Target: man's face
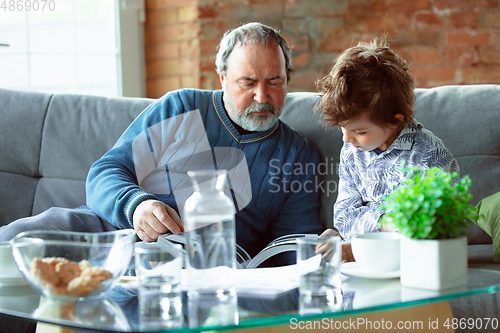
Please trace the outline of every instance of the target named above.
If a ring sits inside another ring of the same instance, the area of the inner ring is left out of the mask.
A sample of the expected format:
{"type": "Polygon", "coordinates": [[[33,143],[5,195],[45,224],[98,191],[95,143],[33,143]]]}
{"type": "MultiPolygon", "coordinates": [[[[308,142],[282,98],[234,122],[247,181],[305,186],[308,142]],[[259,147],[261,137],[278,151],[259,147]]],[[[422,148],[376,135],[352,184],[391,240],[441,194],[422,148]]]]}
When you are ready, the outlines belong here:
{"type": "Polygon", "coordinates": [[[227,73],[219,75],[224,92],[224,100],[225,106],[231,119],[245,130],[252,131],[262,131],[270,128],[277,122],[282,111],[287,91],[287,79],[284,55],[280,47],[275,43],[271,41],[266,47],[259,42],[246,42],[243,46],[240,42],[236,44],[228,60],[227,73]]]}
{"type": "MultiPolygon", "coordinates": [[[[368,115],[365,114],[357,118],[349,121],[342,125],[341,127],[343,135],[343,142],[350,143],[356,148],[365,151],[370,151],[376,148],[383,151],[388,149],[391,144],[392,144],[399,134],[400,130],[396,130],[397,126],[381,127],[371,122],[368,115]]],[[[403,117],[403,116],[399,114],[395,116],[399,119],[403,117]]]]}

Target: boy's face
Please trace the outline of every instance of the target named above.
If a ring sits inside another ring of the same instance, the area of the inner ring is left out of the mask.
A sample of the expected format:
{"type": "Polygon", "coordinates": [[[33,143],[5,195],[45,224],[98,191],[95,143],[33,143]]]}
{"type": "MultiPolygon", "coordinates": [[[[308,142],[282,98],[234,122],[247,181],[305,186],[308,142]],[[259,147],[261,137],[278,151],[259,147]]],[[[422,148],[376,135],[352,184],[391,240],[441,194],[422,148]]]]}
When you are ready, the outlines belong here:
{"type": "MultiPolygon", "coordinates": [[[[356,148],[365,151],[370,151],[377,148],[382,151],[387,150],[397,137],[400,131],[393,125],[389,125],[386,127],[381,127],[371,122],[367,113],[357,118],[351,120],[347,122],[341,127],[343,135],[343,141],[346,143],[350,143],[356,148]]],[[[400,114],[394,116],[402,121],[405,118],[400,114]]]]}

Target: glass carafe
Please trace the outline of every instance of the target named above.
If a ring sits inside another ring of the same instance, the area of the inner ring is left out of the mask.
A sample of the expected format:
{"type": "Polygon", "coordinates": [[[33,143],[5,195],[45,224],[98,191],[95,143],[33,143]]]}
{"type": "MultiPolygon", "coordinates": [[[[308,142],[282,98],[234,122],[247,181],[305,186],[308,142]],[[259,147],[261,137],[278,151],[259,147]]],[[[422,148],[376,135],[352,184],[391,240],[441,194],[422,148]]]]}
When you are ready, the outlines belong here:
{"type": "Polygon", "coordinates": [[[202,170],[194,172],[188,172],[194,187],[194,192],[186,201],[183,215],[186,231],[186,264],[191,327],[199,326],[201,318],[196,313],[201,314],[207,310],[218,308],[223,312],[235,313],[234,316],[225,317],[227,322],[218,324],[234,324],[237,320],[235,279],[236,261],[235,238],[235,207],[233,201],[224,192],[227,174],[225,170],[202,170]]]}

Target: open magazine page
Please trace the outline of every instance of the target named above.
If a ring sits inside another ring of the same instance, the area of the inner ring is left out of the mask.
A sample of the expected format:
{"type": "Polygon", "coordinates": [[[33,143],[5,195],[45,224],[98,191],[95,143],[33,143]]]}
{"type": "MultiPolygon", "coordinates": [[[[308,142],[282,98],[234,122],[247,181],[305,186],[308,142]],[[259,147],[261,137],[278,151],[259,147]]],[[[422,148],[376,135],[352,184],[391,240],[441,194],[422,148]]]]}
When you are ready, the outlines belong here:
{"type": "Polygon", "coordinates": [[[249,269],[258,267],[264,262],[268,259],[278,254],[285,252],[292,251],[296,251],[296,239],[306,237],[306,238],[313,237],[315,238],[319,236],[315,234],[290,234],[278,238],[273,241],[269,244],[262,250],[253,258],[249,262],[246,267],[249,269]]]}
{"type": "MultiPolygon", "coordinates": [[[[268,259],[280,253],[291,251],[296,251],[296,242],[298,238],[309,237],[319,237],[315,234],[293,234],[280,237],[271,242],[253,258],[240,246],[236,244],[237,260],[237,279],[237,284],[236,288],[239,296],[246,297],[272,298],[298,287],[299,279],[300,275],[319,266],[319,260],[310,261],[312,266],[308,265],[304,266],[292,265],[277,267],[271,267],[259,268],[260,265],[268,259]]],[[[186,242],[185,235],[181,233],[180,235],[170,234],[163,235],[158,238],[158,243],[167,246],[172,243],[185,246],[186,242]]],[[[214,274],[216,275],[221,273],[216,270],[219,268],[215,268],[206,273],[214,274]]],[[[185,248],[183,251],[183,260],[185,265],[186,259],[185,248]]]]}
{"type": "MultiPolygon", "coordinates": [[[[268,259],[280,253],[291,251],[296,251],[296,239],[304,237],[319,237],[315,234],[290,234],[278,238],[271,242],[253,258],[240,246],[236,243],[236,251],[237,267],[241,269],[244,268],[250,269],[259,267],[264,262],[268,259]]],[[[177,235],[169,233],[159,237],[158,239],[158,243],[168,244],[168,242],[185,245],[186,242],[184,233],[177,235]]],[[[182,253],[185,257],[185,252],[182,253]]]]}
{"type": "MultiPolygon", "coordinates": [[[[271,299],[298,287],[300,276],[317,269],[320,265],[321,259],[321,255],[319,254],[299,264],[289,265],[287,266],[249,269],[241,269],[237,270],[236,279],[236,290],[239,297],[265,299],[271,299]]],[[[212,269],[208,269],[206,273],[208,278],[216,279],[220,274],[224,274],[224,270],[228,267],[217,267],[212,269]]],[[[128,290],[137,290],[139,284],[137,278],[121,286],[128,290]]],[[[181,273],[181,288],[184,292],[188,290],[187,280],[186,276],[187,272],[184,269],[181,273]]],[[[156,267],[157,270],[169,269],[168,263],[163,266],[156,267]]]]}
{"type": "MultiPolygon", "coordinates": [[[[180,233],[179,236],[171,233],[163,235],[158,238],[158,244],[168,244],[169,241],[175,244],[180,244],[185,246],[186,242],[184,233],[180,233]]],[[[240,246],[236,243],[236,252],[237,268],[246,268],[247,264],[251,259],[250,255],[240,246]]],[[[185,252],[183,249],[183,255],[185,259],[185,252]]]]}

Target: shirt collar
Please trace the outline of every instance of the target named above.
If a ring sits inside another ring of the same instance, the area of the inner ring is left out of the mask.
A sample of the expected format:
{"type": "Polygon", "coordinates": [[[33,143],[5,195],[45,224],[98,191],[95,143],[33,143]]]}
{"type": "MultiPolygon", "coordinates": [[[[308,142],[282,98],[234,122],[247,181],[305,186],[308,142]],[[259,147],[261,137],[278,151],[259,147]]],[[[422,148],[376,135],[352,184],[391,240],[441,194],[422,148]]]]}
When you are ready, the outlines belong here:
{"type": "Polygon", "coordinates": [[[423,126],[414,119],[402,130],[396,139],[386,151],[386,152],[390,151],[394,149],[403,150],[411,150],[413,146],[414,142],[414,134],[422,129],[423,126]]]}
{"type": "Polygon", "coordinates": [[[388,149],[378,154],[373,150],[369,152],[370,156],[374,157],[376,159],[379,157],[384,158],[382,157],[389,153],[396,149],[399,150],[411,150],[413,146],[415,139],[415,133],[421,130],[424,127],[414,119],[404,128],[403,128],[398,136],[388,149]]]}

